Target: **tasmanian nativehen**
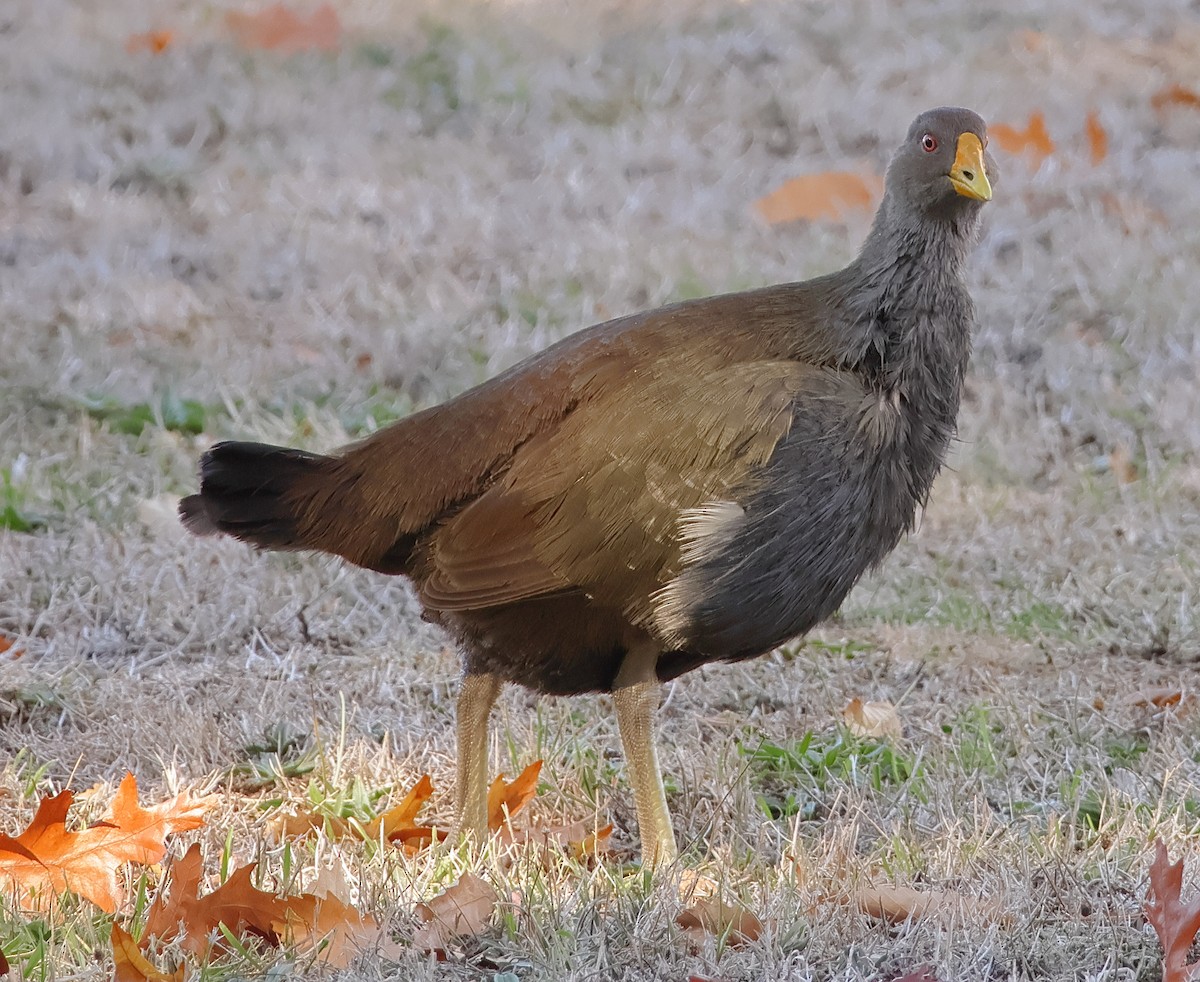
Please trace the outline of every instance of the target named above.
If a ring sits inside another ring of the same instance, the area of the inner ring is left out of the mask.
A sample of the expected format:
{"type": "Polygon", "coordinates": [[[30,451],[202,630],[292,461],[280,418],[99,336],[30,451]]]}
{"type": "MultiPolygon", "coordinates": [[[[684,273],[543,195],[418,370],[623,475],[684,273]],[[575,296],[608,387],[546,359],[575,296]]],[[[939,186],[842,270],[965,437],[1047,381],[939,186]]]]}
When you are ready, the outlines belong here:
{"type": "Polygon", "coordinates": [[[669,862],[677,851],[652,737],[660,684],[709,662],[752,659],[807,631],[836,610],[853,585],[895,547],[926,499],[953,437],[970,345],[974,309],[962,276],[983,205],[992,195],[985,123],[971,110],[941,107],[919,115],[891,161],[881,205],[859,256],[844,269],[812,280],[676,304],[582,330],[482,385],[327,456],[249,442],[220,442],[201,458],[200,492],[181,501],[182,521],[196,534],[228,534],[265,549],[322,550],[372,570],[411,578],[428,619],[442,626],[461,646],[465,672],[457,707],[456,821],[462,834],[482,836],[486,828],[488,718],[504,681],[552,694],[612,692],[635,800],[645,863],[669,862]]]}

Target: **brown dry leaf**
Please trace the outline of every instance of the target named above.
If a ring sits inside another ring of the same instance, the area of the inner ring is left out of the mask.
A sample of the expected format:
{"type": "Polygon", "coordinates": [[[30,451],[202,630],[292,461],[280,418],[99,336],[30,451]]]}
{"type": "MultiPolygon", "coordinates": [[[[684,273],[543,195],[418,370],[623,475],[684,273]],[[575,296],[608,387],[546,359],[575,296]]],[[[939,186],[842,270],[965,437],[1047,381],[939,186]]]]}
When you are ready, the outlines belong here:
{"type": "Polygon", "coordinates": [[[874,175],[863,176],[855,173],[832,171],[798,177],[786,182],[775,191],[757,201],[755,207],[764,220],[773,225],[801,220],[816,221],[840,221],[855,212],[869,213],[874,210],[882,193],[882,180],[874,175]]]}
{"type": "Polygon", "coordinates": [[[185,970],[182,964],[171,974],[163,972],[153,965],[126,931],[114,922],[110,935],[114,961],[114,982],[183,982],[185,970]]]}
{"type": "Polygon", "coordinates": [[[892,982],[939,982],[934,970],[932,966],[925,965],[919,967],[892,980],[892,982]]]}
{"type": "Polygon", "coordinates": [[[612,823],[596,830],[591,823],[577,822],[553,826],[514,829],[507,827],[500,830],[501,841],[506,843],[535,844],[545,847],[555,846],[568,852],[577,860],[605,855],[611,850],[610,839],[613,829],[612,823]]]}
{"type": "Polygon", "coordinates": [[[1010,125],[1001,123],[990,125],[987,132],[1006,153],[1017,154],[1028,153],[1035,163],[1039,164],[1054,152],[1055,146],[1047,130],[1044,115],[1041,111],[1034,111],[1030,116],[1027,124],[1023,130],[1010,125]]]}
{"type": "Polygon", "coordinates": [[[1182,710],[1191,707],[1196,701],[1196,696],[1191,693],[1186,693],[1180,688],[1176,686],[1160,686],[1141,689],[1127,695],[1123,700],[1128,706],[1145,707],[1154,707],[1158,709],[1166,709],[1176,707],[1182,710]]]}
{"type": "Polygon", "coordinates": [[[274,895],[254,888],[251,882],[253,866],[245,866],[235,871],[226,882],[205,896],[199,895],[203,861],[200,846],[195,842],[183,857],[170,866],[169,892],[161,887],[147,913],[144,944],[153,936],[167,942],[179,937],[182,948],[202,960],[209,953],[211,933],[222,923],[236,935],[254,934],[271,944],[279,944],[279,937],[272,925],[283,918],[284,910],[274,895]]]}
{"type": "Polygon", "coordinates": [[[455,939],[479,934],[487,927],[498,901],[498,895],[490,884],[470,874],[464,874],[460,880],[440,895],[427,902],[418,905],[416,912],[423,924],[415,931],[413,942],[415,946],[430,951],[444,951],[455,939]]]}
{"type": "Polygon", "coordinates": [[[175,38],[173,30],[152,30],[142,33],[131,34],[126,40],[125,49],[128,54],[135,54],[143,51],[156,55],[161,54],[173,44],[175,38]]]}
{"type": "Polygon", "coordinates": [[[1164,951],[1163,982],[1188,982],[1194,978],[1193,974],[1200,966],[1200,962],[1188,964],[1187,959],[1192,945],[1200,932],[1200,896],[1193,897],[1189,903],[1184,903],[1181,896],[1184,862],[1170,863],[1166,847],[1160,839],[1155,842],[1155,856],[1149,868],[1149,886],[1144,913],[1157,934],[1164,951]]]}
{"type": "Polygon", "coordinates": [[[1108,456],[1108,468],[1120,484],[1128,484],[1136,481],[1139,476],[1137,467],[1127,446],[1123,444],[1117,444],[1108,456]]]}
{"type": "Polygon", "coordinates": [[[334,897],[317,897],[311,894],[283,897],[253,887],[254,864],[239,868],[222,884],[206,895],[200,896],[202,861],[200,844],[193,844],[183,858],[171,865],[169,893],[161,889],[147,912],[145,940],[155,937],[168,942],[178,937],[181,947],[203,961],[208,957],[214,934],[222,924],[238,937],[255,936],[275,947],[287,942],[306,950],[320,950],[320,959],[332,967],[346,967],[364,943],[381,935],[378,923],[334,897]]]}
{"type": "Polygon", "coordinates": [[[309,17],[303,17],[281,1],[254,13],[226,12],[226,27],[242,47],[252,50],[274,50],[287,54],[312,50],[336,52],[341,44],[341,25],[336,11],[327,3],[320,6],[309,17]]]}
{"type": "Polygon", "coordinates": [[[10,965],[2,949],[0,951],[0,977],[6,977],[10,971],[10,965]]]}
{"type": "Polygon", "coordinates": [[[10,638],[4,635],[0,634],[0,655],[7,655],[10,659],[15,660],[21,657],[24,653],[22,649],[17,647],[15,639],[10,638]]]}
{"type": "Polygon", "coordinates": [[[853,897],[853,903],[868,916],[896,924],[912,919],[951,914],[959,912],[994,919],[999,912],[989,906],[951,890],[919,890],[909,887],[886,885],[881,886],[865,885],[858,888],[853,897]]]}
{"type": "Polygon", "coordinates": [[[898,740],[902,739],[902,725],[896,708],[890,701],[875,701],[865,703],[856,696],[844,709],[843,718],[846,725],[851,732],[858,736],[898,740]]]}
{"type": "Polygon", "coordinates": [[[1200,92],[1177,83],[1165,87],[1155,92],[1151,97],[1151,105],[1154,110],[1161,113],[1173,106],[1178,106],[1195,109],[1200,109],[1200,92]]]}
{"type": "Polygon", "coordinates": [[[1108,134],[1101,123],[1097,112],[1093,110],[1087,114],[1085,122],[1085,132],[1087,139],[1089,151],[1089,158],[1092,166],[1097,166],[1107,158],[1109,150],[1108,134]]]}
{"type": "Polygon", "coordinates": [[[131,774],[124,779],[105,820],[77,832],[66,829],[67,814],[74,797],[69,789],[54,797],[43,799],[29,827],[16,838],[0,834],[0,885],[6,884],[19,903],[43,907],[58,894],[68,889],[94,903],[107,912],[114,913],[121,897],[118,881],[118,868],[127,861],[148,864],[160,861],[166,854],[165,836],[173,832],[191,830],[203,825],[203,814],[211,805],[211,799],[192,799],[182,793],[173,800],[148,809],[138,805],[136,781],[131,774]]]}
{"type": "Polygon", "coordinates": [[[537,793],[537,782],[542,764],[540,759],[531,764],[511,782],[506,782],[502,775],[498,776],[490,787],[488,795],[488,826],[491,831],[497,831],[511,820],[537,793]]]}
{"type": "Polygon", "coordinates": [[[374,919],[360,913],[348,904],[333,896],[317,897],[311,894],[304,894],[283,899],[283,917],[274,922],[273,927],[279,936],[302,949],[319,951],[319,960],[333,968],[347,968],[355,956],[370,943],[381,936],[381,928],[374,919]]]}
{"type": "Polygon", "coordinates": [[[676,923],[694,943],[702,944],[707,935],[715,936],[732,948],[756,941],[762,935],[763,925],[759,918],[742,905],[725,901],[718,897],[708,897],[698,901],[681,912],[676,918],[676,923]]]}

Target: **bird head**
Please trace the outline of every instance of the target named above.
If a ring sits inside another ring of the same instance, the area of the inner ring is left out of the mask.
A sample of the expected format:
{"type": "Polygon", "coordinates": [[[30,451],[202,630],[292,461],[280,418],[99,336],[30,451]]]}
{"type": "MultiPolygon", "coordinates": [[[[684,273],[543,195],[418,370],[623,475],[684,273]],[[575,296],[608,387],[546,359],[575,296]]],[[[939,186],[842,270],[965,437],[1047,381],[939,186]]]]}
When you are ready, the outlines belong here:
{"type": "Polygon", "coordinates": [[[987,147],[986,125],[979,115],[964,108],[942,107],[924,112],[913,121],[903,142],[894,155],[887,174],[887,196],[904,211],[914,212],[924,217],[958,218],[976,211],[991,198],[996,169],[987,147]]]}

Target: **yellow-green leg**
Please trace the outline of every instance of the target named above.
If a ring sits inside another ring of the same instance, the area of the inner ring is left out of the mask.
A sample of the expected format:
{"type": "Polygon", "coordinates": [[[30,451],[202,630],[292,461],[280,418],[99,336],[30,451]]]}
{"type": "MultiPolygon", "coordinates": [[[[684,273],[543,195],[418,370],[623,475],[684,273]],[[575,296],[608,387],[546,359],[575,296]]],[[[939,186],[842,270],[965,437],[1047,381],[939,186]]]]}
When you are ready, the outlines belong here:
{"type": "Polygon", "coordinates": [[[669,864],[677,857],[678,851],[664,792],[654,738],[653,719],[659,702],[660,688],[655,672],[658,650],[647,648],[630,651],[615,681],[613,695],[626,763],[635,798],[642,848],[643,864],[652,867],[669,864]]]}
{"type": "Polygon", "coordinates": [[[488,757],[488,724],[491,710],[502,687],[501,678],[491,674],[464,675],[457,703],[457,741],[458,755],[455,798],[455,831],[458,839],[471,838],[478,844],[484,841],[487,831],[488,757]]]}

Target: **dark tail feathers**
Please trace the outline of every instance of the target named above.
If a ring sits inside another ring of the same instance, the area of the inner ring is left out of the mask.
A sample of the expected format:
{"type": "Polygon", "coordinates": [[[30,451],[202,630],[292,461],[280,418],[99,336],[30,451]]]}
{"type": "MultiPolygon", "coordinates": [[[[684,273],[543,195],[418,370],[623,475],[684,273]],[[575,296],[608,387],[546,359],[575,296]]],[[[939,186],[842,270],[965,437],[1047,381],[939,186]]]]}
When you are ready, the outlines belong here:
{"type": "Polygon", "coordinates": [[[188,530],[198,535],[227,534],[260,547],[273,549],[306,548],[301,529],[301,510],[308,499],[304,485],[316,488],[334,460],[328,457],[292,449],[251,442],[223,442],[215,445],[202,456],[200,466],[201,487],[199,493],[182,499],[179,506],[180,519],[188,530]]]}

